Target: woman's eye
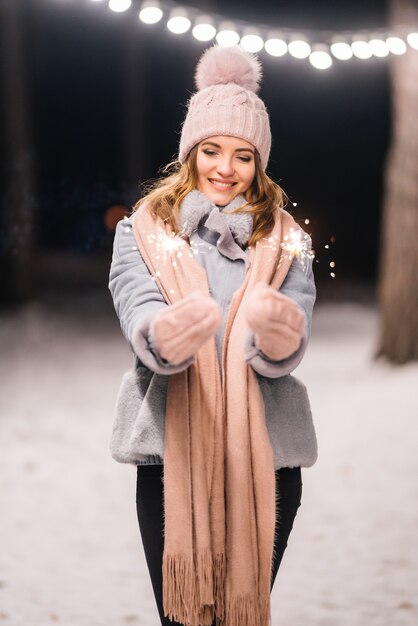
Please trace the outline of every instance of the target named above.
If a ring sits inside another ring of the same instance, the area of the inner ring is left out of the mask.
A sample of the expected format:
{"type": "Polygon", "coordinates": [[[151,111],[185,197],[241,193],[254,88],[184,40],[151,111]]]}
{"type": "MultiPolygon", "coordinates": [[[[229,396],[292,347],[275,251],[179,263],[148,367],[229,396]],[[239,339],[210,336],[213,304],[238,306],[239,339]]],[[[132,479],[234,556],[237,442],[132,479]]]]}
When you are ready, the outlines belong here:
{"type": "Polygon", "coordinates": [[[215,155],[217,153],[214,151],[209,149],[205,149],[203,150],[204,154],[205,154],[209,156],[215,155]]]}
{"type": "Polygon", "coordinates": [[[243,162],[246,162],[247,163],[251,161],[251,157],[244,156],[241,156],[237,158],[243,162]]]}

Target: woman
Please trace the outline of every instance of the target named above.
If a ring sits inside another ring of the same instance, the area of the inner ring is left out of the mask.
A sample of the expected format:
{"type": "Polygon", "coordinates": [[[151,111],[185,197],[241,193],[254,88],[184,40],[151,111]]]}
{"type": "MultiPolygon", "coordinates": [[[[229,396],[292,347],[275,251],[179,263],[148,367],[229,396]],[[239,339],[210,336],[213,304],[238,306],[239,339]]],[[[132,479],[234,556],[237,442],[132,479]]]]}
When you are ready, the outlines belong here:
{"type": "Polygon", "coordinates": [[[161,180],[136,206],[133,215],[117,225],[109,285],[122,328],[135,356],[134,368],[125,374],[119,394],[111,444],[112,456],[118,461],[137,465],[137,512],[146,558],[162,624],[209,625],[222,622],[227,626],[268,626],[270,615],[270,594],[301,499],[301,468],[313,465],[317,455],[316,439],[306,388],[290,373],[302,359],[309,338],[315,289],[310,259],[305,266],[287,251],[286,240],[303,232],[283,208],[285,195],[265,173],[272,141],[266,108],[256,93],[261,75],[259,61],[239,48],[225,49],[214,47],[204,53],[196,71],[197,92],[191,97],[181,136],[178,160],[174,173],[161,180]]]}

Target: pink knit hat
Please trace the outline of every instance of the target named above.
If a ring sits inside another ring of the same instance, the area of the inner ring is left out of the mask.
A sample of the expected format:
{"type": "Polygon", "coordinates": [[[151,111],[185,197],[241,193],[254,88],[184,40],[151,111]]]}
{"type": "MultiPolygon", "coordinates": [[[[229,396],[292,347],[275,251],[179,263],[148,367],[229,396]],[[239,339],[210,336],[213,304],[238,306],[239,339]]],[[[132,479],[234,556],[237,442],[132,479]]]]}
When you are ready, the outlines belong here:
{"type": "Polygon", "coordinates": [[[263,102],[256,94],[262,74],[260,64],[255,56],[238,47],[226,48],[214,46],[204,52],[196,68],[195,82],[198,90],[190,99],[187,114],[182,129],[178,160],[183,164],[193,146],[209,136],[226,135],[242,138],[252,144],[259,152],[262,166],[265,171],[267,165],[271,144],[271,136],[268,113],[263,102]]]}

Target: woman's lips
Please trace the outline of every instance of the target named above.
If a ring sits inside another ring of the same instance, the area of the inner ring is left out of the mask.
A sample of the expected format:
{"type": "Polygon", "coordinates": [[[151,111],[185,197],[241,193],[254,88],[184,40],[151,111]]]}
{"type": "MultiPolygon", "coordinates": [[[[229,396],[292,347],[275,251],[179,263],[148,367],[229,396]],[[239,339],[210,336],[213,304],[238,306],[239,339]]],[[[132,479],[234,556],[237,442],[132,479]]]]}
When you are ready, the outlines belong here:
{"type": "Polygon", "coordinates": [[[208,179],[211,184],[218,189],[223,191],[227,191],[231,189],[236,183],[237,182],[231,181],[222,181],[214,179],[208,179]]]}

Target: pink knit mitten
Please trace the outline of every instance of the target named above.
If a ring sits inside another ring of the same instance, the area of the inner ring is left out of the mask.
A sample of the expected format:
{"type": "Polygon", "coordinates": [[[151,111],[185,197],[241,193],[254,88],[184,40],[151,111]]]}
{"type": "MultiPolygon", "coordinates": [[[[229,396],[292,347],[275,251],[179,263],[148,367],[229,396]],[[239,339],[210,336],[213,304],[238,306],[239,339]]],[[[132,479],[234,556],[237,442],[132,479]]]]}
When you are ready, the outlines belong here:
{"type": "Polygon", "coordinates": [[[186,297],[160,311],[151,323],[150,331],[156,348],[160,356],[172,364],[179,364],[196,354],[200,347],[216,334],[221,322],[221,312],[219,307],[213,299],[198,292],[193,292],[186,297]]]}
{"type": "Polygon", "coordinates": [[[305,316],[302,310],[295,301],[274,289],[266,284],[259,283],[252,292],[246,306],[246,317],[249,327],[256,335],[256,345],[267,357],[273,360],[281,360],[287,358],[297,350],[301,342],[304,332],[304,320],[305,316]]]}

